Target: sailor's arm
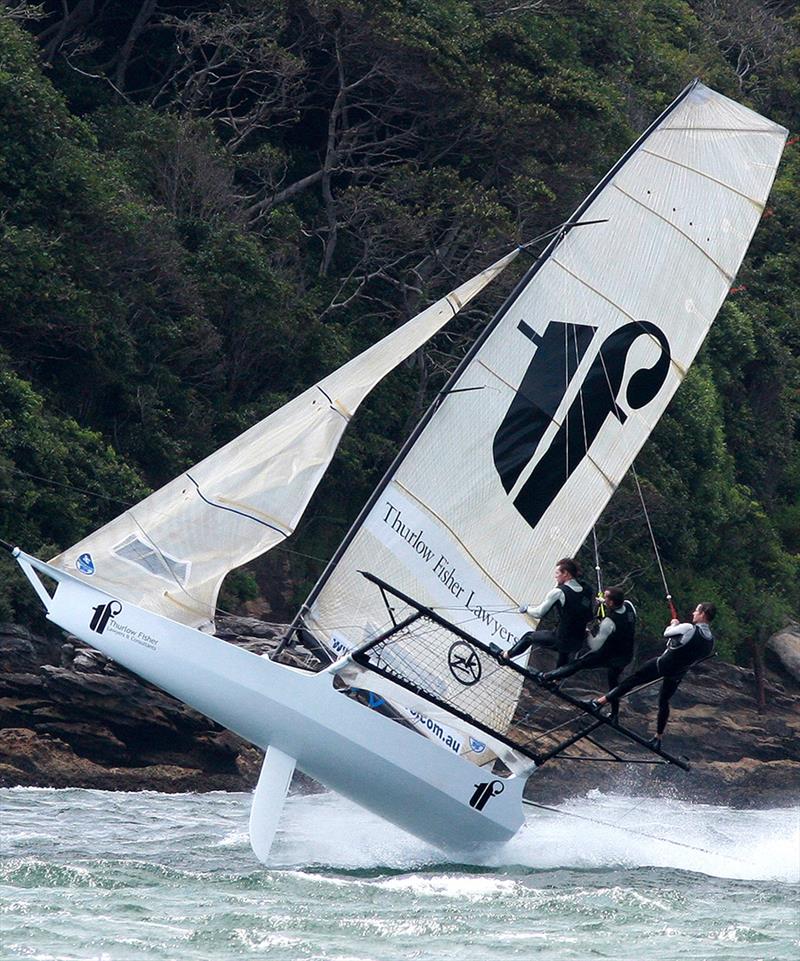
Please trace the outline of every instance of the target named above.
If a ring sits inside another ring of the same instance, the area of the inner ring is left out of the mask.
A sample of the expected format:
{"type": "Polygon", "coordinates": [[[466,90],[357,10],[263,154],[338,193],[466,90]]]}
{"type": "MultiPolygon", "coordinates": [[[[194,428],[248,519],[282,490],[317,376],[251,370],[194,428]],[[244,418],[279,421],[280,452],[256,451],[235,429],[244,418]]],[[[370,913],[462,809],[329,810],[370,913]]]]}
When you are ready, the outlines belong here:
{"type": "Polygon", "coordinates": [[[694,631],[694,625],[690,623],[681,623],[674,619],[664,631],[664,635],[667,640],[667,649],[675,649],[680,647],[687,643],[694,631]]]}
{"type": "Polygon", "coordinates": [[[536,619],[540,619],[558,603],[563,605],[563,593],[561,589],[556,587],[547,594],[543,602],[536,606],[528,605],[521,605],[519,609],[520,613],[524,613],[536,619]]]}
{"type": "Polygon", "coordinates": [[[589,647],[592,651],[596,651],[600,650],[616,628],[614,621],[609,617],[605,617],[601,622],[596,633],[588,636],[587,642],[589,647]]]}

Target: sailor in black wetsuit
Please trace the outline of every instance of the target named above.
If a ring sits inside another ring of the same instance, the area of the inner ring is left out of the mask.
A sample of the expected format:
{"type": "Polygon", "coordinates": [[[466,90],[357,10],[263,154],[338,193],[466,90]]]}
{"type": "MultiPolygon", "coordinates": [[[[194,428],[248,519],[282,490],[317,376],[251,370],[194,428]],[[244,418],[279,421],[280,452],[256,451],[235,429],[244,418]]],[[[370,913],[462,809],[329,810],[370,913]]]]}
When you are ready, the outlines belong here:
{"type": "Polygon", "coordinates": [[[667,646],[663,654],[647,662],[627,679],[591,704],[596,709],[608,703],[613,704],[635,688],[663,677],[659,699],[656,733],[650,744],[660,749],[662,737],[670,714],[669,702],[687,672],[694,663],[709,656],[713,651],[714,639],[709,625],[717,612],[713,603],[700,603],[692,613],[692,623],[681,623],[674,618],[663,634],[667,639],[667,646]]]}
{"type": "Polygon", "coordinates": [[[537,606],[523,605],[518,610],[540,620],[548,611],[555,608],[559,615],[559,622],[556,630],[539,630],[527,632],[507,651],[499,655],[501,660],[506,661],[519,655],[534,645],[558,651],[557,668],[568,662],[572,654],[578,651],[585,641],[587,626],[593,615],[593,596],[590,588],[579,581],[577,564],[571,558],[564,558],[556,562],[556,587],[548,593],[543,602],[537,606]]]}
{"type": "MultiPolygon", "coordinates": [[[[570,663],[549,672],[538,674],[538,680],[547,683],[563,679],[584,670],[606,667],[609,689],[616,686],[624,669],[632,659],[634,648],[634,638],[637,614],[634,606],[626,599],[621,588],[613,587],[604,591],[605,614],[595,634],[588,637],[589,651],[570,663]]],[[[619,705],[616,701],[612,703],[612,713],[616,714],[619,705]]]]}

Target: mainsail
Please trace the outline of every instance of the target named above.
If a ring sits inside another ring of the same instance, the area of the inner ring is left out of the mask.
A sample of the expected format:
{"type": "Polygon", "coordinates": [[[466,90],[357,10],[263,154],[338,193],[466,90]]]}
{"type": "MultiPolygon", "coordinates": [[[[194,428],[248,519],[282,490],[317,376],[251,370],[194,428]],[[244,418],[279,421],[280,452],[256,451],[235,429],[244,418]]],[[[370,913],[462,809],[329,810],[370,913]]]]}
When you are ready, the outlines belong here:
{"type": "Polygon", "coordinates": [[[213,629],[215,604],[222,580],[229,571],[269,550],[291,534],[331,460],[350,418],[369,391],[389,372],[422,345],[507,266],[520,251],[512,251],[183,474],[55,558],[49,563],[83,578],[111,594],[179,622],[202,629],[213,629]]]}
{"type": "MultiPolygon", "coordinates": [[[[306,603],[302,623],[336,655],[362,644],[388,621],[381,593],[366,584],[358,571],[369,571],[486,643],[507,647],[532,624],[515,610],[520,602],[540,599],[551,585],[554,561],[577,551],[683,379],[730,287],[761,215],[782,151],[787,130],[695,81],[626,153],[566,224],[589,220],[593,225],[562,232],[527,273],[397,459],[306,603]]],[[[459,688],[459,678],[444,673],[437,681],[440,703],[459,688]]],[[[506,725],[511,721],[515,698],[507,698],[506,725]]]]}

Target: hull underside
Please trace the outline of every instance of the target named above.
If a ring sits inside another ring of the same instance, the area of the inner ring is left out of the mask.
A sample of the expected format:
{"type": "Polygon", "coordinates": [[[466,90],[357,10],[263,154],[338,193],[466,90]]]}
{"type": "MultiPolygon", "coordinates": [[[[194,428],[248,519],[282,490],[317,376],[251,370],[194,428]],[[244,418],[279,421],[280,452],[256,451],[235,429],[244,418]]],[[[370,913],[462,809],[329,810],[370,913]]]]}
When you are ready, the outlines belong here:
{"type": "MultiPolygon", "coordinates": [[[[459,852],[510,840],[524,822],[521,801],[524,777],[498,778],[417,733],[336,690],[331,673],[312,674],[273,662],[226,642],[115,599],[35,559],[19,555],[20,566],[41,586],[33,567],[58,581],[53,597],[46,595],[47,618],[89,645],[263,749],[273,748],[273,756],[292,759],[298,768],[331,789],[440,848],[459,852]]],[[[260,797],[258,804],[267,817],[271,798],[260,797]]],[[[283,793],[275,791],[274,805],[283,805],[283,793]]],[[[266,785],[277,783],[275,779],[263,778],[266,785]]]]}

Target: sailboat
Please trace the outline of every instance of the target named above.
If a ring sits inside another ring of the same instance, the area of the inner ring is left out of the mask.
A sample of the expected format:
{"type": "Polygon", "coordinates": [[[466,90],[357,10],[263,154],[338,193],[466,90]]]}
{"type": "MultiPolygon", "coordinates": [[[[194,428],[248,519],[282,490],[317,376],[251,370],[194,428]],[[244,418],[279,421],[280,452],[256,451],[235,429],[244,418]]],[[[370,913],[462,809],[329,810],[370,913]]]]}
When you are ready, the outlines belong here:
{"type": "MultiPolygon", "coordinates": [[[[288,641],[309,641],[322,653],[316,671],[252,653],[212,636],[214,605],[223,575],[289,535],[328,463],[347,420],[371,385],[488,280],[483,274],[372,349],[370,361],[356,359],[104,528],[47,563],[14,548],[13,552],[54,623],[267,751],[251,807],[250,840],[259,859],[267,857],[295,767],[323,784],[440,848],[460,850],[508,841],[523,825],[522,791],[544,761],[558,753],[533,749],[517,707],[526,676],[524,665],[498,663],[491,650],[508,648],[533,623],[517,606],[548,589],[553,559],[577,551],[682,381],[731,286],[765,206],[788,132],[784,128],[695,81],[688,86],[613,167],[536,259],[411,435],[334,556],[293,623],[288,641]]],[[[607,722],[596,717],[576,735],[585,738],[607,722]]]]}

